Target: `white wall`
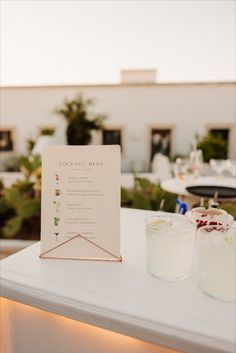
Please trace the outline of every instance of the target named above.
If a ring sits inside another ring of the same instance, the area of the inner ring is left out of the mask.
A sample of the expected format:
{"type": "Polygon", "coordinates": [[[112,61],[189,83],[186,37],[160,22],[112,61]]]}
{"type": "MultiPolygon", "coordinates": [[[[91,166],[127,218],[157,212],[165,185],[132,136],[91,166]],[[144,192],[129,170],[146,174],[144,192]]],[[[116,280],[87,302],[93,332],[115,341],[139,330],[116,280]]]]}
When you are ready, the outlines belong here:
{"type": "MultiPolygon", "coordinates": [[[[99,113],[106,113],[109,117],[106,125],[121,125],[124,129],[124,140],[123,169],[128,170],[132,161],[143,160],[148,162],[150,144],[148,131],[149,125],[175,125],[174,153],[188,154],[191,142],[195,133],[204,134],[208,124],[227,124],[232,125],[235,133],[236,99],[236,83],[200,83],[198,84],[161,84],[139,85],[114,85],[35,87],[1,88],[1,127],[16,127],[16,151],[22,153],[25,148],[25,139],[36,134],[38,127],[45,125],[56,125],[58,128],[57,132],[59,140],[63,143],[64,138],[65,124],[62,118],[56,116],[54,110],[60,106],[65,98],[72,98],[78,93],[82,93],[86,97],[94,97],[96,100],[93,111],[99,113]]],[[[231,145],[231,156],[236,157],[235,146],[231,145]]]]}

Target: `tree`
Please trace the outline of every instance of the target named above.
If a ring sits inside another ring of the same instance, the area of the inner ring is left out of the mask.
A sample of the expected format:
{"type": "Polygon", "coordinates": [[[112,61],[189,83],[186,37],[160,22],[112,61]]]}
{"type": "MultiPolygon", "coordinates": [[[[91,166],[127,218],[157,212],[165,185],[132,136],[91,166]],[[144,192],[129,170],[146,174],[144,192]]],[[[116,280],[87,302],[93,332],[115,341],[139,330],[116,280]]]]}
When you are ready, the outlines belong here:
{"type": "Polygon", "coordinates": [[[88,112],[88,108],[94,104],[94,101],[91,99],[84,100],[81,94],[72,100],[66,100],[63,105],[61,109],[56,110],[56,113],[60,115],[66,119],[67,123],[66,136],[67,134],[67,141],[69,145],[86,145],[90,143],[92,137],[91,132],[94,130],[99,130],[103,128],[104,121],[107,117],[102,114],[92,115],[88,112]]]}

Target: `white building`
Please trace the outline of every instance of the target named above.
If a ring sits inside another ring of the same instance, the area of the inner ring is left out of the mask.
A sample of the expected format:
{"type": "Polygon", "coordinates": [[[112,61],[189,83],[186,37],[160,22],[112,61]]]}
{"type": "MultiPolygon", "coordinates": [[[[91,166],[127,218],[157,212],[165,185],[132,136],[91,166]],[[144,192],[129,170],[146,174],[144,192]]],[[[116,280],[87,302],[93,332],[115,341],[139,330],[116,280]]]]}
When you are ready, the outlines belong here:
{"type": "Polygon", "coordinates": [[[82,94],[86,98],[91,97],[95,98],[93,113],[104,113],[108,115],[105,131],[96,134],[93,138],[93,143],[102,143],[111,139],[115,141],[121,139],[122,149],[122,159],[123,171],[128,171],[134,168],[138,170],[148,170],[150,161],[152,141],[158,140],[160,135],[170,139],[170,155],[182,154],[186,156],[189,152],[191,143],[196,133],[202,135],[212,129],[218,129],[228,137],[229,147],[229,157],[236,158],[235,129],[236,105],[236,82],[171,83],[156,83],[155,78],[155,70],[123,71],[121,84],[84,85],[15,87],[1,87],[1,144],[4,145],[4,139],[12,135],[13,144],[7,148],[1,147],[3,156],[10,153],[2,150],[12,149],[15,153],[23,153],[25,149],[25,141],[30,137],[34,138],[41,129],[47,127],[55,127],[58,143],[65,143],[65,121],[54,113],[55,109],[61,107],[64,100],[73,98],[78,94],[82,94]]]}

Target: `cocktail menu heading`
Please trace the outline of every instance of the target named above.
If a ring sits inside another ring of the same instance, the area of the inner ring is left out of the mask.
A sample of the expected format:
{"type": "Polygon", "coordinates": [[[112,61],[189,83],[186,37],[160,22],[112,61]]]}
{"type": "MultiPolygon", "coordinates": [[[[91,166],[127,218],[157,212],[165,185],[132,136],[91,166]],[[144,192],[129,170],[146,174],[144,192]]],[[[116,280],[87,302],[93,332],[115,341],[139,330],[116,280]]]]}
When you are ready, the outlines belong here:
{"type": "Polygon", "coordinates": [[[42,157],[42,195],[41,218],[41,258],[50,258],[117,261],[121,261],[120,250],[120,146],[114,145],[106,146],[48,146],[44,149],[42,157]]]}

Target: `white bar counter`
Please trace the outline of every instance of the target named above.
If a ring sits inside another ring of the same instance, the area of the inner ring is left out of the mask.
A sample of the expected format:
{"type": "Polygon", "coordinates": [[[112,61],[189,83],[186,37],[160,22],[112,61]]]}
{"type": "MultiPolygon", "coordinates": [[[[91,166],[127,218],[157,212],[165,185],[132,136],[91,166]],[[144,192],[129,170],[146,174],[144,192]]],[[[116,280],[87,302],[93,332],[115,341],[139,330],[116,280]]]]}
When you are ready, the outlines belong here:
{"type": "Polygon", "coordinates": [[[154,212],[126,209],[121,209],[121,251],[123,263],[96,262],[69,260],[52,260],[39,258],[39,244],[34,245],[1,261],[1,309],[5,324],[2,332],[4,353],[65,353],[65,344],[68,352],[88,353],[111,352],[138,353],[171,352],[175,350],[188,353],[200,353],[235,352],[236,332],[236,304],[216,300],[206,295],[198,288],[194,268],[189,279],[177,282],[162,281],[149,275],[145,269],[145,238],[144,219],[154,212]],[[72,323],[80,325],[75,329],[72,323]],[[100,330],[96,334],[94,330],[100,330]]]}

